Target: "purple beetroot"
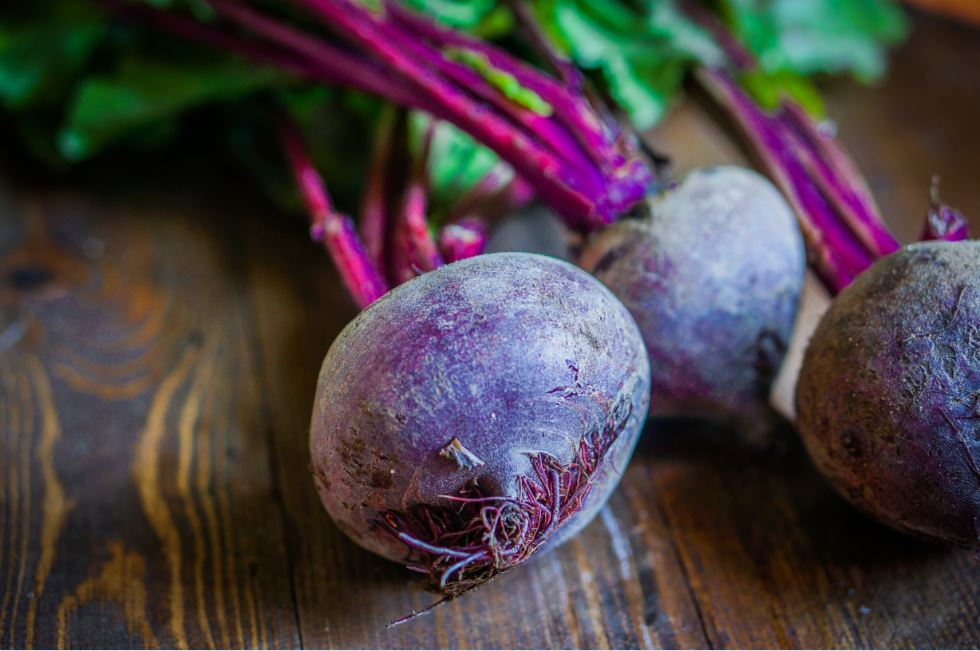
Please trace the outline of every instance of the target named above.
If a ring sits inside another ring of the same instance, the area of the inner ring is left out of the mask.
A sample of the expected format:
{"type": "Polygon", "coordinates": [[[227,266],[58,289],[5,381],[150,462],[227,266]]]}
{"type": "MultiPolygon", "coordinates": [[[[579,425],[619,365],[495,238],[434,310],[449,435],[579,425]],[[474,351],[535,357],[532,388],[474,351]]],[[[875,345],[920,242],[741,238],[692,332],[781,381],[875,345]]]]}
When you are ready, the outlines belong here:
{"type": "Polygon", "coordinates": [[[650,391],[648,362],[639,330],[622,304],[594,278],[566,262],[531,254],[504,253],[479,256],[438,268],[397,287],[364,310],[335,340],[322,365],[311,426],[311,455],[318,493],[338,527],[367,549],[429,575],[446,596],[454,596],[522,562],[542,547],[560,544],[584,526],[604,504],[626,466],[646,415],[650,391]]]}
{"type": "Polygon", "coordinates": [[[652,416],[712,416],[750,430],[762,430],[770,421],[769,393],[789,340],[799,305],[805,266],[803,243],[791,209],[770,182],[750,170],[736,167],[716,167],[693,172],[676,187],[651,200],[649,218],[616,222],[595,236],[582,253],[581,264],[610,288],[624,303],[639,325],[650,357],[652,376],[652,416]]]}
{"type": "Polygon", "coordinates": [[[911,245],[877,262],[836,298],[810,341],[797,388],[798,425],[809,452],[818,468],[847,499],[891,526],[907,532],[973,547],[980,543],[980,242],[933,242],[911,245]]]}

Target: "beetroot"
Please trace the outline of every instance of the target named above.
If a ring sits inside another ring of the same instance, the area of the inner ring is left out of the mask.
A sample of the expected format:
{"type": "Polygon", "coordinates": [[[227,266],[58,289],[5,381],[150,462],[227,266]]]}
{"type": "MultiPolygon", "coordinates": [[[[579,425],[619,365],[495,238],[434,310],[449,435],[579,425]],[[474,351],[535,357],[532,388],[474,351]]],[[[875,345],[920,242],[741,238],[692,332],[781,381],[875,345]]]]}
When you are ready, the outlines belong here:
{"type": "Polygon", "coordinates": [[[911,245],[879,261],[840,294],[822,320],[809,345],[799,379],[797,397],[798,427],[814,462],[843,496],[887,524],[908,532],[970,546],[980,543],[980,242],[931,242],[911,245]]]}
{"type": "Polygon", "coordinates": [[[559,544],[583,527],[603,505],[624,470],[646,415],[650,388],[648,361],[638,329],[623,305],[591,276],[564,262],[532,254],[502,253],[474,257],[436,269],[397,287],[364,310],[335,340],[322,365],[311,426],[311,454],[317,489],[326,508],[339,527],[363,547],[429,575],[447,596],[454,596],[522,562],[542,547],[559,544]]]}
{"type": "Polygon", "coordinates": [[[660,416],[693,415],[714,417],[752,430],[767,426],[771,412],[768,403],[770,387],[784,355],[800,302],[805,264],[802,240],[790,208],[768,181],[752,171],[736,167],[719,167],[692,172],[681,184],[651,201],[649,218],[621,221],[600,232],[587,246],[580,261],[623,301],[640,327],[652,363],[652,414],[660,416]]]}

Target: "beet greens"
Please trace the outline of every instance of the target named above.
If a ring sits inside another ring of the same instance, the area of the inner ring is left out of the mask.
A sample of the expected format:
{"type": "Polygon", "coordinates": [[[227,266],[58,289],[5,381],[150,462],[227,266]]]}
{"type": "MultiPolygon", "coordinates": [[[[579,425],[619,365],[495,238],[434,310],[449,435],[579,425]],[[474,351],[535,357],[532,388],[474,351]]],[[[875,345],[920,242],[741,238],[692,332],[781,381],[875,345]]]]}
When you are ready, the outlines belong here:
{"type": "Polygon", "coordinates": [[[162,28],[296,72],[302,76],[362,90],[404,106],[422,109],[438,118],[448,120],[490,148],[519,173],[542,198],[575,227],[589,229],[610,222],[644,196],[651,177],[624,137],[611,125],[602,121],[584,98],[547,75],[478,40],[438,26],[392,2],[383,3],[383,10],[375,14],[347,0],[295,0],[290,4],[346,42],[343,48],[310,32],[232,0],[215,0],[212,5],[219,15],[246,31],[247,37],[218,24],[206,24],[172,13],[137,7],[140,17],[162,28]]]}

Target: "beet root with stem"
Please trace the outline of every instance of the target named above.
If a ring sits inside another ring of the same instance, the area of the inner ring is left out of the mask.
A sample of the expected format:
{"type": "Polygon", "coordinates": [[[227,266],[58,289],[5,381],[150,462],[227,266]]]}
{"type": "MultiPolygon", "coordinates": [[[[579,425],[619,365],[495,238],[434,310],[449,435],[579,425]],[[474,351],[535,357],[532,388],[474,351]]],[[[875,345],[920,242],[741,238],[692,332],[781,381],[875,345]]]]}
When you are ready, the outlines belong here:
{"type": "Polygon", "coordinates": [[[775,415],[769,405],[770,388],[784,357],[799,307],[806,264],[802,239],[792,211],[771,183],[751,170],[730,165],[693,171],[681,183],[649,201],[649,217],[617,222],[594,237],[583,251],[580,263],[613,291],[629,309],[641,330],[651,360],[652,380],[651,415],[664,417],[685,416],[706,417],[735,426],[757,439],[770,428],[775,415]]]}
{"type": "Polygon", "coordinates": [[[543,547],[560,544],[584,526],[604,504],[625,469],[646,415],[650,390],[648,362],[639,331],[623,305],[595,279],[568,263],[534,254],[504,253],[478,256],[436,269],[393,289],[354,319],[333,343],[322,366],[311,425],[311,464],[320,498],[337,525],[361,546],[426,574],[446,596],[454,596],[518,564],[543,547]]]}
{"type": "Polygon", "coordinates": [[[839,295],[821,321],[807,349],[797,388],[798,426],[808,450],[817,467],[844,497],[890,526],[915,534],[972,547],[980,545],[980,242],[931,242],[911,245],[877,262],[839,295]]]}

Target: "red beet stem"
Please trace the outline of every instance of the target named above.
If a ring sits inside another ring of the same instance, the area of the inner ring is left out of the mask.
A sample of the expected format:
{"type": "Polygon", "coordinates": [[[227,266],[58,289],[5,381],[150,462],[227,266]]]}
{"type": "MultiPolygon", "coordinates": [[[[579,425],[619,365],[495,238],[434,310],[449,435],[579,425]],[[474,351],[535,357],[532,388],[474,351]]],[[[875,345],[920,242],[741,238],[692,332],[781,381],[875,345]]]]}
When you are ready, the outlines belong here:
{"type": "Polygon", "coordinates": [[[422,108],[432,111],[438,109],[413,92],[408,84],[371,62],[330,44],[322,39],[308,34],[285,23],[269,17],[234,0],[209,0],[210,4],[221,14],[233,20],[253,33],[295,53],[304,59],[312,70],[321,70],[328,79],[332,78],[343,84],[373,93],[405,106],[422,108]]]}
{"type": "Polygon", "coordinates": [[[522,0],[508,0],[507,4],[514,16],[517,23],[530,43],[546,60],[566,88],[577,94],[581,94],[585,87],[585,80],[581,71],[555,48],[532,14],[528,5],[522,0]]]}
{"type": "Polygon", "coordinates": [[[348,0],[291,0],[318,19],[320,23],[348,43],[344,49],[238,0],[213,0],[217,14],[237,24],[247,33],[247,38],[230,34],[220,25],[188,25],[195,22],[176,13],[131,8],[118,0],[105,0],[121,11],[146,17],[153,24],[227,50],[240,53],[314,79],[341,84],[371,92],[403,106],[419,108],[455,124],[505,159],[573,229],[593,231],[621,216],[646,195],[652,176],[629,142],[606,126],[583,95],[490,45],[439,27],[391,2],[377,15],[348,0]],[[535,93],[553,114],[539,114],[455,59],[458,51],[482,58],[499,73],[511,75],[526,93],[535,93]]]}
{"type": "Polygon", "coordinates": [[[498,164],[484,175],[478,182],[471,186],[449,212],[448,222],[457,222],[467,217],[476,216],[487,222],[492,222],[517,210],[531,201],[534,197],[534,191],[528,183],[508,169],[505,164],[498,164]]]}
{"type": "Polygon", "coordinates": [[[395,136],[396,110],[392,107],[386,107],[377,127],[373,149],[366,177],[359,222],[359,230],[368,255],[378,269],[383,269],[385,262],[384,252],[389,208],[387,201],[386,190],[389,179],[388,171],[394,145],[393,140],[395,136]]]}
{"type": "Polygon", "coordinates": [[[580,92],[572,92],[556,80],[511,55],[480,40],[457,31],[442,27],[407,9],[398,2],[390,1],[385,4],[388,15],[412,33],[443,48],[458,48],[483,55],[495,68],[513,76],[521,85],[536,93],[549,104],[579,142],[585,152],[593,157],[594,164],[601,167],[608,164],[615,157],[609,155],[612,142],[604,131],[604,126],[580,92]]]}
{"type": "MultiPolygon", "coordinates": [[[[697,80],[734,119],[750,145],[793,206],[801,226],[811,263],[830,291],[836,294],[876,260],[897,250],[901,246],[885,225],[866,182],[857,167],[835,139],[820,130],[802,108],[790,100],[783,100],[776,114],[765,113],[722,69],[705,69],[697,71],[697,80]]],[[[758,67],[754,57],[711,12],[691,1],[685,0],[681,6],[690,18],[709,32],[727,57],[729,65],[737,71],[750,71],[758,67]]]]}
{"type": "Polygon", "coordinates": [[[877,258],[891,253],[899,248],[899,243],[886,227],[865,180],[851,159],[831,136],[820,131],[802,108],[790,101],[784,101],[781,106],[780,119],[797,138],[798,149],[811,171],[811,176],[823,189],[825,196],[833,202],[841,219],[869,252],[877,258]]]}
{"type": "Polygon", "coordinates": [[[468,217],[454,223],[449,223],[441,229],[439,239],[439,247],[445,261],[449,263],[482,254],[486,250],[488,230],[486,224],[480,219],[473,217],[468,217]]]}
{"type": "Polygon", "coordinates": [[[340,214],[333,209],[323,181],[306,152],[300,136],[295,127],[285,122],[280,129],[281,144],[295,177],[297,187],[306,205],[310,221],[310,231],[312,239],[322,242],[335,264],[350,294],[359,307],[363,309],[387,292],[389,288],[368,255],[349,217],[340,214]]]}
{"type": "Polygon", "coordinates": [[[781,189],[796,213],[807,248],[811,263],[830,291],[837,294],[876,259],[869,254],[841,220],[809,174],[782,123],[759,108],[723,70],[702,68],[697,71],[697,78],[701,84],[730,114],[742,131],[774,181],[781,189]]]}
{"type": "Polygon", "coordinates": [[[558,211],[581,228],[590,230],[606,222],[607,218],[593,197],[603,195],[602,189],[594,187],[591,171],[572,167],[502,116],[471,97],[463,90],[442,76],[435,74],[426,59],[410,56],[400,47],[390,28],[361,7],[345,0],[292,0],[307,9],[324,24],[358,47],[367,50],[395,74],[412,85],[416,93],[438,105],[443,116],[494,150],[534,184],[545,199],[553,203],[558,211]]]}
{"type": "Polygon", "coordinates": [[[396,283],[406,282],[417,275],[435,269],[444,263],[429,230],[426,214],[428,207],[428,193],[427,168],[435,126],[435,122],[430,120],[425,132],[421,148],[413,166],[405,191],[399,214],[394,216],[395,221],[396,245],[403,249],[403,255],[397,258],[402,267],[393,269],[396,277],[392,280],[396,283]]]}

